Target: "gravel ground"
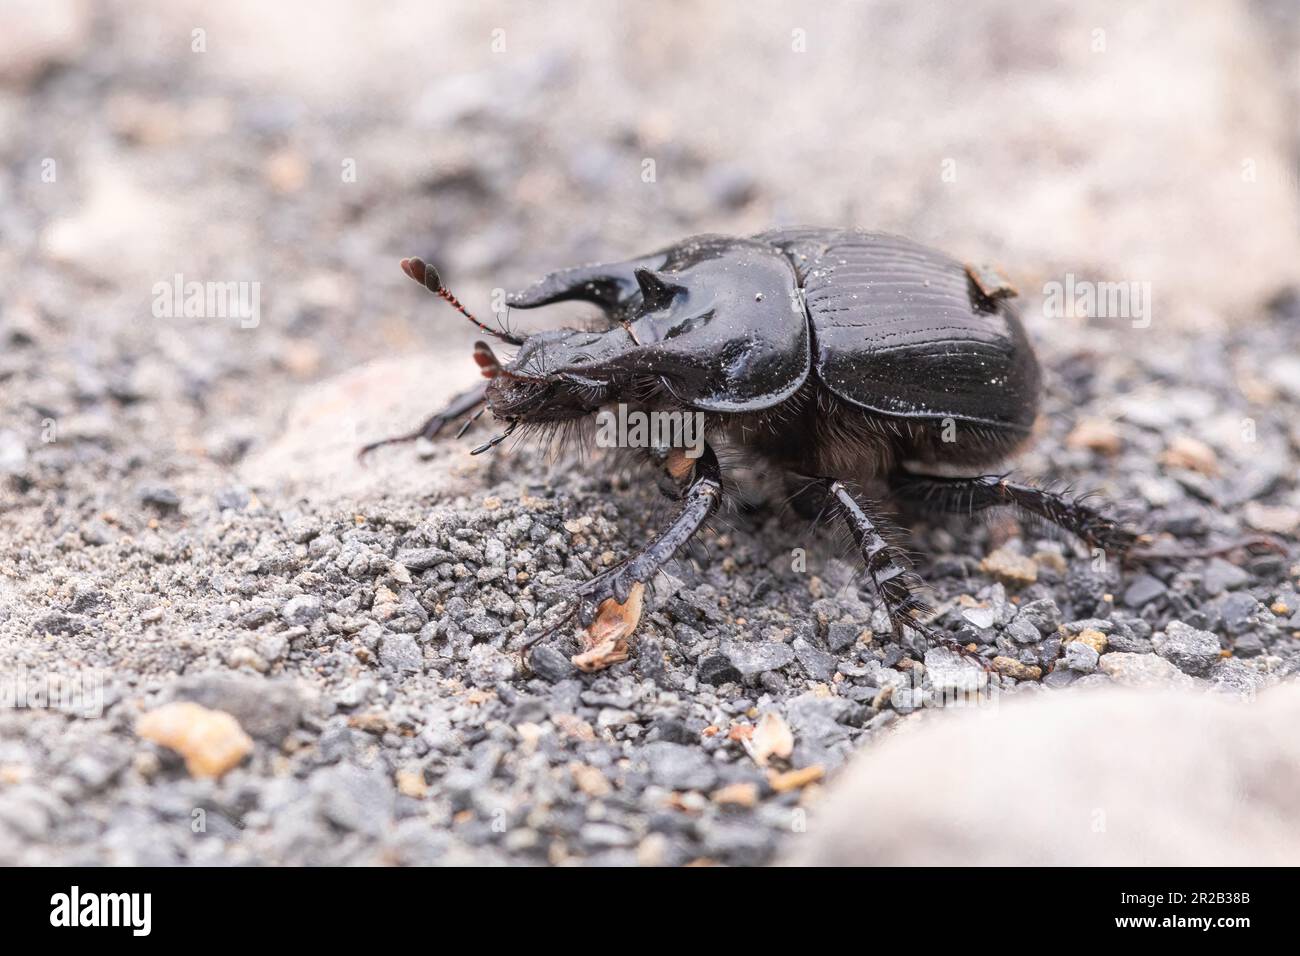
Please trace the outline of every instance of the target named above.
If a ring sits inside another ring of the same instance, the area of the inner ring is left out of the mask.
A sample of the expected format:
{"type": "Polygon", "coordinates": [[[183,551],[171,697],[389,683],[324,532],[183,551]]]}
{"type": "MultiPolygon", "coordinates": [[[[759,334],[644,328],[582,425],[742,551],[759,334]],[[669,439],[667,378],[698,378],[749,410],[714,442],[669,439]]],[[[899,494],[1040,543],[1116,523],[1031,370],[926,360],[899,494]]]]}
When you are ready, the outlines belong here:
{"type": "Polygon", "coordinates": [[[0,217],[0,678],[9,694],[83,679],[91,714],[36,702],[0,709],[0,862],[126,864],[767,863],[815,822],[819,793],[855,751],[931,718],[938,705],[977,686],[996,699],[1076,692],[1089,686],[1190,687],[1247,698],[1300,668],[1300,497],[1295,459],[1300,448],[1300,298],[1281,287],[1269,302],[1186,326],[1048,317],[1032,293],[1024,313],[1048,376],[1041,430],[1017,471],[1096,492],[1165,547],[1218,546],[1268,532],[1284,550],[1154,562],[1121,572],[1039,527],[1003,519],[913,525],[913,546],[942,613],[936,623],[977,648],[990,673],[946,650],[893,642],[844,542],[783,509],[778,495],[752,474],[725,514],[659,580],[631,660],[594,675],[574,671],[571,635],[540,647],[525,674],[514,651],[566,589],[646,540],[670,508],[644,476],[593,453],[551,459],[525,445],[470,459],[467,440],[382,450],[364,469],[351,458],[360,442],[409,427],[475,376],[467,333],[397,273],[396,256],[418,252],[438,261],[464,301],[483,304],[497,283],[520,284],[547,268],[648,247],[639,214],[657,240],[692,231],[752,231],[776,219],[782,186],[687,146],[670,153],[690,184],[625,202],[606,232],[600,224],[600,183],[639,163],[654,123],[600,130],[589,147],[519,166],[531,143],[556,148],[545,121],[566,64],[538,57],[444,91],[440,116],[399,133],[390,111],[330,113],[123,50],[128,18],[116,4],[87,23],[84,47],[50,54],[48,70],[8,80],[0,130],[44,130],[39,153],[66,158],[64,188],[32,188],[33,153],[4,137],[0,217]],[[263,283],[263,322],[154,319],[149,289],[176,271],[263,283]],[[329,186],[340,158],[367,136],[383,145],[352,190],[329,186]]]}

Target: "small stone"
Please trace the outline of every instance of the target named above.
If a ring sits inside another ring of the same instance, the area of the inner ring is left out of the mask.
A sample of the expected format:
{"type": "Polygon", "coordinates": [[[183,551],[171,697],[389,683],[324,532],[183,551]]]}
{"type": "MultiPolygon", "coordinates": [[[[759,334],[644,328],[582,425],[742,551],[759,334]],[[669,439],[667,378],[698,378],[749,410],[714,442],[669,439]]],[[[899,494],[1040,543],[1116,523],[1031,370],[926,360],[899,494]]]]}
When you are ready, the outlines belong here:
{"type": "Polygon", "coordinates": [[[1221,648],[1218,637],[1210,632],[1193,628],[1179,621],[1171,621],[1164,631],[1153,638],[1153,646],[1156,654],[1177,666],[1180,670],[1195,676],[1204,676],[1214,664],[1219,661],[1221,648]]]}
{"type": "Polygon", "coordinates": [[[707,754],[697,748],[664,741],[655,741],[646,745],[643,752],[651,780],[657,785],[674,790],[710,790],[716,781],[718,775],[707,754]]]}
{"type": "Polygon", "coordinates": [[[1030,623],[1044,636],[1055,633],[1062,622],[1062,615],[1055,601],[1049,598],[1045,598],[1026,603],[1021,606],[1016,616],[1016,621],[1024,621],[1030,623]]]}
{"type": "Polygon", "coordinates": [[[379,659],[383,665],[399,672],[415,673],[423,670],[423,652],[413,636],[409,634],[387,634],[381,640],[379,646],[379,659]]]}
{"type": "Polygon", "coordinates": [[[592,742],[596,740],[595,732],[590,723],[575,715],[564,713],[555,713],[550,716],[551,723],[564,735],[575,740],[586,742],[592,742]]]}
{"type": "Polygon", "coordinates": [[[829,625],[827,633],[827,643],[830,650],[834,653],[840,653],[857,643],[862,636],[865,629],[862,624],[850,621],[838,621],[829,625]]]}
{"type": "Polygon", "coordinates": [[[1086,418],[1079,421],[1066,438],[1066,446],[1073,449],[1081,449],[1094,451],[1110,456],[1118,455],[1122,448],[1122,439],[1119,431],[1113,422],[1104,419],[1086,418]]]}
{"type": "Polygon", "coordinates": [[[1098,669],[1117,683],[1127,686],[1148,688],[1159,687],[1193,687],[1193,680],[1168,661],[1154,654],[1140,654],[1121,652],[1111,652],[1101,656],[1098,669]]]}
{"type": "Polygon", "coordinates": [[[1034,560],[1018,553],[1008,547],[1001,547],[990,553],[984,558],[980,565],[982,571],[995,577],[1007,584],[1018,586],[1025,586],[1037,582],[1038,568],[1034,560]]]}
{"type": "Polygon", "coordinates": [[[149,505],[165,512],[179,509],[181,502],[179,495],[170,487],[158,485],[148,485],[141,487],[138,491],[138,497],[142,504],[149,505]]]}
{"type": "Polygon", "coordinates": [[[1064,643],[1068,646],[1073,643],[1083,643],[1099,654],[1105,653],[1109,642],[1107,636],[1099,630],[1089,628],[1085,628],[1077,634],[1067,636],[1064,643]]]}
{"type": "Polygon", "coordinates": [[[422,772],[409,770],[398,771],[395,777],[397,789],[402,795],[422,800],[428,793],[428,785],[422,772]]]}
{"type": "Polygon", "coordinates": [[[715,804],[751,808],[757,805],[759,796],[758,786],[752,782],[737,782],[725,786],[713,792],[711,798],[715,804]]]}
{"type": "Polygon", "coordinates": [[[742,677],[751,677],[769,671],[778,670],[790,664],[796,658],[793,649],[785,643],[769,642],[733,642],[723,646],[721,650],[742,677]]]}
{"type": "Polygon", "coordinates": [[[1281,505],[1275,506],[1266,505],[1255,501],[1250,501],[1243,507],[1243,515],[1247,524],[1253,529],[1263,532],[1282,535],[1293,535],[1300,524],[1300,509],[1281,505]]]}
{"type": "Polygon", "coordinates": [[[516,674],[518,661],[517,656],[505,654],[490,645],[480,644],[473,647],[468,655],[467,671],[471,680],[480,686],[493,684],[499,681],[512,680],[516,674]]]}
{"type": "Polygon", "coordinates": [[[961,611],[963,617],[977,628],[991,628],[998,619],[997,610],[990,606],[976,606],[965,608],[961,611]]]}
{"type": "Polygon", "coordinates": [[[322,601],[314,595],[299,595],[291,599],[283,605],[280,612],[282,619],[292,626],[307,626],[322,615],[322,601]]]}
{"type": "Polygon", "coordinates": [[[1040,667],[1033,665],[1027,665],[1015,659],[1003,656],[996,656],[991,662],[992,668],[999,673],[1017,680],[1036,681],[1042,677],[1042,671],[1040,667]]]}
{"type": "Polygon", "coordinates": [[[1242,569],[1216,556],[1208,562],[1204,571],[1202,579],[1202,587],[1206,595],[1211,597],[1243,587],[1249,580],[1249,574],[1242,569]]]}
{"type": "Polygon", "coordinates": [[[1037,644],[1044,639],[1044,635],[1033,623],[1018,616],[1006,629],[1007,636],[1017,643],[1023,645],[1037,644]]]}
{"type": "Polygon", "coordinates": [[[228,713],[211,710],[193,702],[174,702],[155,709],[142,716],[136,723],[136,733],[143,738],[177,751],[185,760],[186,766],[192,776],[212,778],[220,777],[241,762],[254,749],[253,741],[242,729],[236,719],[228,713]]]}
{"type": "Polygon", "coordinates": [[[791,645],[795,655],[801,665],[810,678],[821,681],[829,681],[835,672],[836,658],[831,654],[821,650],[803,638],[796,638],[791,645]]]}
{"type": "Polygon", "coordinates": [[[1219,691],[1236,694],[1242,697],[1251,698],[1269,682],[1268,677],[1255,666],[1237,658],[1224,658],[1215,663],[1209,671],[1209,679],[1212,686],[1219,691]]]}
{"type": "Polygon", "coordinates": [[[1173,439],[1159,457],[1159,462],[1169,468],[1191,470],[1210,477],[1218,476],[1220,469],[1217,456],[1212,448],[1200,440],[1184,435],[1173,439]]]}
{"type": "Polygon", "coordinates": [[[601,798],[609,795],[614,790],[601,770],[591,765],[579,763],[571,763],[569,769],[575,785],[580,791],[590,797],[601,798]]]}
{"type": "Polygon", "coordinates": [[[783,773],[771,772],[768,779],[769,786],[778,793],[782,793],[800,789],[823,778],[825,774],[825,768],[819,764],[809,766],[788,771],[783,773]]]}
{"type": "Polygon", "coordinates": [[[528,658],[528,665],[537,676],[552,683],[556,683],[569,678],[576,674],[576,669],[568,658],[550,645],[541,645],[534,648],[528,658]]]}
{"type": "Polygon", "coordinates": [[[933,690],[943,695],[960,694],[975,694],[987,685],[987,677],[980,665],[948,648],[935,648],[926,652],[924,660],[925,672],[933,690]]]}
{"type": "Polygon", "coordinates": [[[635,835],[625,828],[612,823],[590,822],[582,825],[578,833],[578,839],[586,845],[599,848],[610,847],[630,847],[636,843],[635,835]]]}
{"type": "Polygon", "coordinates": [[[1083,674],[1093,673],[1097,667],[1100,655],[1096,649],[1080,640],[1075,640],[1065,646],[1065,664],[1071,670],[1083,674]]]}
{"type": "Polygon", "coordinates": [[[697,673],[697,679],[702,683],[718,686],[727,683],[739,682],[742,678],[741,672],[734,666],[729,658],[722,654],[712,654],[700,660],[697,673]]]}
{"type": "Polygon", "coordinates": [[[1133,579],[1123,596],[1124,604],[1129,607],[1139,608],[1149,603],[1164,594],[1167,590],[1166,585],[1158,579],[1148,574],[1140,574],[1133,579]]]}
{"type": "Polygon", "coordinates": [[[396,799],[396,791],[387,774],[375,769],[363,768],[350,763],[342,763],[318,772],[312,779],[312,786],[320,798],[320,813],[328,820],[343,829],[376,836],[383,832],[393,817],[396,799]]]}
{"type": "Polygon", "coordinates": [[[405,549],[398,552],[395,560],[411,571],[421,571],[442,564],[453,561],[454,557],[451,552],[438,548],[420,548],[418,549],[405,549]]]}

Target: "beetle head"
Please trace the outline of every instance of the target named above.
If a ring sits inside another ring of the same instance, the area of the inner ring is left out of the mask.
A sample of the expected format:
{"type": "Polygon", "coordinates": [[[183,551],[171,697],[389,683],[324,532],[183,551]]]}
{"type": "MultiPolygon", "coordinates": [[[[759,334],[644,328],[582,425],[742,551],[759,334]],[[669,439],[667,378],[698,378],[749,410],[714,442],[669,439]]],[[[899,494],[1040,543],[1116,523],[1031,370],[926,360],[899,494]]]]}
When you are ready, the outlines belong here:
{"type": "Polygon", "coordinates": [[[476,344],[476,358],[490,382],[487,391],[488,404],[496,418],[534,422],[558,421],[590,415],[617,394],[617,384],[606,368],[608,362],[633,343],[621,328],[604,332],[573,330],[544,331],[527,336],[516,356],[504,365],[497,363],[494,355],[490,367],[479,357],[488,347],[483,343],[476,344]]]}

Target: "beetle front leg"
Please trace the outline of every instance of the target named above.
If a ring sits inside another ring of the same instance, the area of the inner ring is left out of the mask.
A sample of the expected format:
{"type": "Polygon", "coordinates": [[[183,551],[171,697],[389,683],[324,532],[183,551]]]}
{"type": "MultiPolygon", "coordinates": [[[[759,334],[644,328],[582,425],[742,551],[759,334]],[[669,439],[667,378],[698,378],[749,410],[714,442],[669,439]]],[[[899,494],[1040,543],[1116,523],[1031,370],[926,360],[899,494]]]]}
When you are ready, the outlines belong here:
{"type": "Polygon", "coordinates": [[[372,442],[358,450],[358,458],[362,458],[377,448],[388,445],[415,441],[422,438],[432,440],[450,423],[470,413],[484,404],[487,382],[483,382],[454,396],[446,407],[431,416],[416,429],[410,432],[372,442]]]}
{"type": "Polygon", "coordinates": [[[825,487],[841,517],[848,526],[857,544],[868,574],[888,616],[895,637],[902,637],[904,627],[911,628],[931,639],[951,643],[935,635],[929,627],[917,620],[917,616],[928,612],[930,608],[920,595],[925,585],[913,570],[903,550],[888,542],[881,532],[889,527],[886,521],[874,513],[874,509],[857,498],[838,480],[826,479],[825,487]]]}
{"type": "Polygon", "coordinates": [[[680,497],[683,506],[671,523],[647,545],[614,567],[600,573],[577,588],[574,597],[578,602],[577,613],[583,626],[590,625],[604,603],[611,600],[619,604],[626,603],[635,584],[645,585],[701,527],[716,510],[722,498],[721,470],[714,451],[706,443],[700,457],[693,462],[681,455],[670,455],[665,465],[669,479],[687,485],[680,497]]]}
{"type": "Polygon", "coordinates": [[[1040,517],[1074,535],[1089,545],[1124,556],[1139,540],[1139,536],[1080,500],[996,475],[962,478],[918,475],[905,472],[895,477],[892,487],[899,497],[922,509],[947,513],[970,513],[997,506],[1013,506],[1040,517]]]}

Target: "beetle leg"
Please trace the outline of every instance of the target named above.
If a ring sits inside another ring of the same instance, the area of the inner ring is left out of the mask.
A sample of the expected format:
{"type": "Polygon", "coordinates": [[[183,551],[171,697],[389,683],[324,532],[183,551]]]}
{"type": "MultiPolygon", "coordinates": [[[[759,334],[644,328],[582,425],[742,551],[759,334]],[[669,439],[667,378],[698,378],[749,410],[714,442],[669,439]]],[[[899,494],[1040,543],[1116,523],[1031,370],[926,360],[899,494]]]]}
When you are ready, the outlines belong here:
{"type": "Polygon", "coordinates": [[[590,624],[601,604],[611,598],[621,604],[626,602],[635,583],[648,584],[661,567],[692,537],[716,510],[722,498],[721,471],[715,453],[706,444],[700,457],[694,461],[693,473],[688,477],[682,470],[682,459],[688,468],[692,462],[682,456],[669,455],[666,466],[670,479],[685,483],[687,489],[679,496],[682,503],[680,511],[670,524],[643,548],[612,568],[602,572],[578,587],[574,596],[579,601],[578,616],[583,625],[590,624]]]}
{"type": "Polygon", "coordinates": [[[432,440],[451,422],[473,411],[484,403],[487,382],[483,382],[453,397],[445,408],[434,414],[416,429],[411,432],[368,443],[358,451],[358,457],[362,458],[376,448],[388,445],[414,441],[423,438],[432,440]]]}
{"type": "Polygon", "coordinates": [[[1015,506],[1040,517],[1076,536],[1090,546],[1123,555],[1139,541],[1139,536],[1078,499],[995,475],[963,478],[916,475],[904,472],[893,481],[892,488],[900,497],[925,509],[947,513],[970,513],[997,506],[1015,506]]]}
{"type": "Polygon", "coordinates": [[[686,489],[677,496],[682,503],[679,513],[663,531],[639,551],[613,567],[580,584],[569,597],[573,607],[559,621],[527,641],[521,648],[526,660],[527,649],[557,631],[576,616],[584,628],[589,628],[603,608],[610,610],[616,605],[626,605],[637,584],[647,585],[658,571],[700,528],[717,509],[722,497],[721,470],[714,451],[706,444],[699,458],[685,461],[690,467],[689,474],[682,462],[683,456],[669,454],[664,464],[669,478],[686,489]]]}
{"type": "Polygon", "coordinates": [[[888,542],[881,532],[888,527],[888,523],[873,513],[874,509],[863,503],[838,480],[828,479],[825,485],[827,491],[856,541],[875,589],[883,604],[895,636],[902,637],[903,627],[909,627],[932,639],[937,637],[929,628],[917,620],[917,616],[927,613],[931,608],[920,596],[924,586],[902,549],[888,542]]]}

